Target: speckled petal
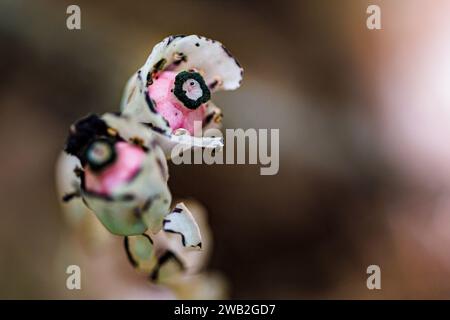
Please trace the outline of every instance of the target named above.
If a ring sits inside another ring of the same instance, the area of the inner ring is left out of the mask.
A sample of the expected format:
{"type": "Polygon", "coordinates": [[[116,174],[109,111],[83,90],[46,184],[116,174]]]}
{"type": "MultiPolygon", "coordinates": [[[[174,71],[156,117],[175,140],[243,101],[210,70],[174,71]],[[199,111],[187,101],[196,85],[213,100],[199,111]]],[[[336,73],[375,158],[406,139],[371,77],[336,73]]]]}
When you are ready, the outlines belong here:
{"type": "MultiPolygon", "coordinates": [[[[80,180],[74,172],[75,168],[81,168],[81,164],[77,157],[70,155],[62,151],[57,161],[56,172],[56,185],[58,194],[61,199],[70,194],[78,194],[80,191],[80,180]]],[[[83,218],[87,211],[86,207],[82,202],[81,198],[76,197],[70,201],[62,202],[63,211],[70,224],[77,225],[83,218]]]]}
{"type": "Polygon", "coordinates": [[[163,231],[178,234],[181,236],[181,241],[184,247],[196,248],[200,249],[202,245],[202,241],[200,231],[196,221],[188,209],[183,203],[179,203],[172,211],[170,214],[165,217],[163,224],[163,231]]]}
{"type": "Polygon", "coordinates": [[[125,116],[121,116],[114,114],[110,113],[106,113],[101,117],[109,127],[114,130],[125,140],[129,142],[140,142],[144,146],[151,146],[154,139],[152,130],[149,130],[149,128],[138,121],[134,118],[125,116]]]}
{"type": "Polygon", "coordinates": [[[205,80],[206,84],[210,87],[211,91],[228,90],[232,90],[236,89],[240,86],[243,74],[243,70],[239,63],[228,50],[220,42],[196,35],[188,36],[171,36],[166,38],[161,42],[155,46],[141,70],[142,76],[145,80],[150,72],[150,79],[153,72],[160,70],[172,70],[179,71],[193,69],[198,70],[205,80]]]}
{"type": "Polygon", "coordinates": [[[207,219],[206,209],[197,201],[190,199],[185,199],[183,202],[185,203],[193,217],[201,232],[201,236],[202,246],[200,251],[196,248],[185,247],[180,239],[180,234],[162,231],[152,237],[159,252],[171,251],[180,261],[184,267],[184,273],[191,274],[195,274],[203,270],[211,254],[213,243],[212,236],[207,219]]]}

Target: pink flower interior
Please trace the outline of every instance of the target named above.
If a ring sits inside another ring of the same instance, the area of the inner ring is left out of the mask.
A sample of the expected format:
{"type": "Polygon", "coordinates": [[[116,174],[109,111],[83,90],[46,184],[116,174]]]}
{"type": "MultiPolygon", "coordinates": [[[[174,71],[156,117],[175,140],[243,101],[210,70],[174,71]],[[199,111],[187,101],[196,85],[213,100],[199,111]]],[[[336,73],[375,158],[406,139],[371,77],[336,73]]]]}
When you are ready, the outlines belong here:
{"type": "Polygon", "coordinates": [[[156,76],[153,80],[153,82],[148,88],[149,95],[156,105],[156,109],[168,122],[172,130],[183,128],[187,130],[192,135],[194,135],[194,121],[198,121],[202,122],[206,111],[206,104],[200,105],[197,109],[193,110],[185,107],[176,97],[173,92],[175,79],[177,72],[169,71],[163,71],[156,76]]]}
{"type": "Polygon", "coordinates": [[[110,195],[114,190],[116,188],[128,182],[137,174],[141,167],[146,153],[138,146],[124,142],[119,142],[115,144],[115,148],[117,155],[115,162],[103,170],[99,173],[93,172],[88,166],[85,170],[85,187],[87,191],[103,195],[110,195]]]}

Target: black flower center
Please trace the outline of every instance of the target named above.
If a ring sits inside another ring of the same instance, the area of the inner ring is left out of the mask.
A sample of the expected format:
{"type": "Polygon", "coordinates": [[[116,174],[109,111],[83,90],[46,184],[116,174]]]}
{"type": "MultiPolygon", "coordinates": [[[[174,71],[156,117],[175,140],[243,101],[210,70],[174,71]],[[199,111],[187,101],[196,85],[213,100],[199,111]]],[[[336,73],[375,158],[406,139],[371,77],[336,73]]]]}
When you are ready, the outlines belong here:
{"type": "Polygon", "coordinates": [[[90,168],[94,171],[100,171],[112,163],[113,163],[116,158],[116,153],[113,142],[107,139],[99,139],[92,142],[86,149],[85,158],[90,168]]]}
{"type": "Polygon", "coordinates": [[[174,94],[183,104],[186,107],[193,110],[197,109],[200,105],[210,100],[210,91],[205,82],[203,78],[199,73],[195,72],[183,71],[176,75],[175,81],[174,94]]]}

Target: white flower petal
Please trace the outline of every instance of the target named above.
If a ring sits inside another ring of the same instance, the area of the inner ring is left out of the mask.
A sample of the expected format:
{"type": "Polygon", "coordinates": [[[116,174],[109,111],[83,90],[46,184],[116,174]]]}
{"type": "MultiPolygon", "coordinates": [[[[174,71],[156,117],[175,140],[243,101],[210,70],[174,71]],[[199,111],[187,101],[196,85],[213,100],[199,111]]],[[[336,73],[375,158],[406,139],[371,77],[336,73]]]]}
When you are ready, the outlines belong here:
{"type": "Polygon", "coordinates": [[[148,127],[142,124],[135,119],[131,117],[123,116],[116,115],[111,113],[106,113],[101,117],[103,121],[105,121],[108,126],[109,127],[117,131],[118,134],[124,139],[129,142],[135,142],[140,140],[144,146],[148,146],[152,145],[154,138],[152,131],[148,129],[148,127]]]}
{"type": "Polygon", "coordinates": [[[243,70],[236,59],[232,55],[220,42],[196,35],[188,36],[171,36],[166,38],[154,47],[144,66],[141,69],[141,73],[144,80],[155,71],[163,69],[168,69],[178,71],[193,69],[198,70],[202,75],[207,85],[210,86],[212,91],[226,90],[233,90],[238,88],[242,82],[243,70]]]}
{"type": "Polygon", "coordinates": [[[181,241],[184,247],[201,248],[202,242],[200,231],[198,226],[194,218],[190,212],[184,204],[185,203],[179,203],[172,211],[172,212],[165,217],[163,224],[163,230],[167,232],[179,234],[181,237],[181,241]]]}
{"type": "MultiPolygon", "coordinates": [[[[80,190],[80,180],[74,172],[75,168],[82,168],[81,164],[77,157],[70,155],[62,151],[57,161],[56,172],[56,185],[59,198],[62,199],[66,196],[72,194],[77,194],[80,190]]],[[[75,197],[70,201],[62,201],[61,203],[63,211],[69,223],[74,226],[78,225],[85,215],[88,210],[79,197],[75,197]]]]}
{"type": "Polygon", "coordinates": [[[195,274],[204,269],[211,255],[213,244],[212,236],[207,219],[206,209],[197,201],[190,199],[185,199],[183,202],[185,203],[194,218],[196,223],[201,231],[201,239],[202,247],[200,251],[195,248],[185,247],[180,240],[180,236],[178,234],[165,232],[162,230],[157,234],[152,236],[152,238],[158,251],[162,253],[166,251],[170,251],[177,256],[184,267],[184,273],[191,274],[195,274]]]}

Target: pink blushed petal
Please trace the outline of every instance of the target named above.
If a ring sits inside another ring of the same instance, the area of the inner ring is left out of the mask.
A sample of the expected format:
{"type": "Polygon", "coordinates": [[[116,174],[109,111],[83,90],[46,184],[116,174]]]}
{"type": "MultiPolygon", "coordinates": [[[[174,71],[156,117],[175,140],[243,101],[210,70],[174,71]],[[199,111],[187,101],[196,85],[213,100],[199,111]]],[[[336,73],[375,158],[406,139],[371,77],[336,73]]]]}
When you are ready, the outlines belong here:
{"type": "Polygon", "coordinates": [[[183,113],[180,109],[175,106],[177,105],[169,101],[162,101],[164,102],[159,102],[158,105],[157,110],[168,122],[173,131],[184,126],[185,117],[183,113]]]}
{"type": "Polygon", "coordinates": [[[202,122],[205,116],[206,104],[204,104],[195,110],[193,110],[187,114],[186,115],[184,119],[183,125],[182,127],[189,131],[191,135],[194,135],[194,123],[197,122],[203,123],[202,122]]]}
{"type": "Polygon", "coordinates": [[[194,110],[189,109],[183,106],[181,102],[176,97],[173,92],[175,79],[177,72],[169,71],[163,71],[156,76],[153,80],[153,82],[148,88],[149,95],[156,105],[156,109],[168,122],[172,130],[175,130],[181,128],[187,129],[192,136],[194,133],[194,121],[203,121],[205,114],[206,105],[204,104],[194,110]]]}

